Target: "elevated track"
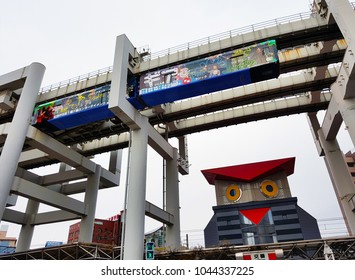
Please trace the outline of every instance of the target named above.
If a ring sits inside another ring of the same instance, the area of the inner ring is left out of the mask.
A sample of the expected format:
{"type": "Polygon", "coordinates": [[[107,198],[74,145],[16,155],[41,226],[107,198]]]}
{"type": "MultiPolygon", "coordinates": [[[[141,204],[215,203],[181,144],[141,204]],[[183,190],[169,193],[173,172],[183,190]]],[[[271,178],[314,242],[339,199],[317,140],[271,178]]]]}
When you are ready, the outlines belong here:
{"type": "MultiPolygon", "coordinates": [[[[316,112],[327,108],[331,95],[329,88],[337,76],[336,70],[330,69],[322,79],[315,79],[315,67],[324,67],[341,62],[347,46],[336,23],[329,24],[317,14],[305,13],[266,22],[245,28],[234,30],[173,48],[154,54],[144,54],[137,70],[142,72],[196,58],[205,56],[231,48],[243,46],[253,41],[261,41],[271,38],[276,38],[280,50],[279,54],[281,74],[279,79],[267,81],[247,86],[209,94],[200,97],[164,105],[140,112],[149,117],[149,122],[156,127],[166,126],[168,130],[167,137],[176,137],[221,127],[252,121],[301,113],[316,112]],[[253,107],[254,114],[238,114],[225,120],[205,121],[203,116],[225,112],[246,110],[250,112],[253,107]],[[261,111],[256,109],[262,103],[266,104],[271,99],[276,105],[274,110],[261,111]],[[312,100],[310,92],[322,92],[322,98],[316,102],[312,100]],[[333,47],[324,51],[324,44],[333,44],[333,47]],[[191,125],[192,119],[196,119],[196,125],[191,125]],[[294,103],[290,102],[293,97],[294,103]]],[[[48,134],[67,146],[79,144],[83,155],[88,156],[121,148],[127,147],[129,138],[124,135],[130,130],[118,117],[112,119],[98,122],[48,134]]],[[[43,88],[38,97],[38,104],[81,92],[111,82],[112,68],[108,67],[73,79],[43,88]]],[[[55,163],[55,159],[46,154],[45,158],[37,157],[20,161],[19,166],[28,169],[55,163]]],[[[13,111],[0,113],[0,123],[11,122],[13,111]]],[[[167,131],[160,131],[164,136],[167,131]]],[[[28,146],[24,147],[25,154],[28,146]]]]}
{"type": "MultiPolygon", "coordinates": [[[[35,203],[44,203],[61,209],[50,213],[37,213],[36,206],[29,210],[34,218],[30,222],[28,218],[29,214],[7,208],[2,219],[23,225],[36,225],[81,218],[94,214],[87,209],[86,204],[67,196],[71,194],[86,192],[86,183],[98,189],[114,187],[119,184],[119,177],[117,156],[113,170],[106,170],[92,161],[88,157],[99,153],[116,151],[128,147],[130,138],[130,132],[144,128],[144,135],[136,134],[137,139],[145,136],[164,159],[176,160],[176,150],[162,138],[182,137],[188,134],[259,120],[303,113],[315,113],[329,108],[333,95],[331,88],[344,70],[343,60],[346,56],[347,42],[335,20],[329,20],[325,14],[319,11],[295,15],[227,32],[192,42],[154,54],[146,51],[139,52],[134,48],[121,52],[130,57],[120,64],[115,63],[133,76],[160,69],[271,39],[277,40],[281,75],[276,79],[272,79],[245,86],[224,90],[177,102],[165,104],[137,112],[111,100],[109,106],[115,117],[64,130],[54,131],[39,130],[30,126],[20,132],[26,140],[16,147],[21,155],[11,170],[18,169],[9,182],[10,193],[28,198],[35,203]],[[73,170],[64,170],[52,176],[38,176],[28,171],[33,168],[52,164],[59,162],[75,168],[73,170]],[[79,179],[87,179],[87,181],[74,182],[79,179]]],[[[338,239],[317,240],[249,246],[236,246],[161,253],[157,255],[157,259],[232,259],[237,252],[268,250],[276,247],[284,249],[284,259],[323,259],[322,251],[326,244],[332,248],[338,259],[354,259],[354,238],[336,238],[338,239]]],[[[122,77],[113,76],[113,67],[104,69],[44,88],[38,94],[36,103],[39,104],[86,91],[102,85],[112,85],[112,99],[122,92],[127,80],[126,71],[122,77]],[[114,87],[115,81],[119,86],[114,87]]],[[[97,244],[78,244],[42,249],[4,256],[0,258],[27,259],[79,259],[116,259],[121,254],[118,248],[101,247],[97,244]]],[[[10,122],[15,122],[16,103],[11,109],[11,103],[3,103],[0,112],[0,149],[10,160],[10,149],[4,148],[10,135],[10,122]]],[[[0,77],[0,91],[11,92],[11,98],[21,100],[22,88],[28,78],[19,78],[14,82],[7,82],[15,74],[21,77],[20,69],[0,77]]],[[[127,40],[120,38],[117,45],[129,48],[127,40]]],[[[136,162],[143,163],[140,157],[135,157],[136,162]]],[[[115,59],[122,54],[116,50],[115,59]]],[[[27,239],[22,243],[29,248],[27,239]]],[[[135,185],[145,185],[138,180],[135,185]]],[[[96,192],[90,199],[95,200],[96,192]]],[[[146,167],[136,164],[137,168],[146,167]]],[[[3,167],[7,165],[3,159],[3,167]]],[[[141,142],[136,140],[136,145],[141,142]]]]}

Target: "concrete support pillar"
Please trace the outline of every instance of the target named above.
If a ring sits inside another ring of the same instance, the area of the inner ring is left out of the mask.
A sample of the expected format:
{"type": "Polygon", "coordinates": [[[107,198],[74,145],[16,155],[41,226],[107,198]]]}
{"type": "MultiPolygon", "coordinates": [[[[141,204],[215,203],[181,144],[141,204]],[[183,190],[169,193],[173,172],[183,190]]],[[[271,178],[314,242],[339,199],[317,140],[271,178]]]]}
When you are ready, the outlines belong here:
{"type": "Polygon", "coordinates": [[[109,98],[109,108],[121,121],[127,125],[132,129],[138,128],[137,122],[139,122],[140,118],[140,114],[136,110],[126,99],[128,70],[130,69],[132,72],[132,68],[129,63],[130,57],[135,57],[135,49],[134,47],[125,35],[121,35],[116,38],[115,54],[114,59],[111,86],[109,98]]]}
{"type": "Polygon", "coordinates": [[[319,140],[323,149],[325,156],[325,160],[336,194],[348,231],[350,235],[355,235],[355,214],[352,210],[352,208],[349,201],[355,192],[354,184],[353,182],[346,163],[344,159],[344,155],[339,146],[337,140],[326,140],[322,128],[318,132],[319,140]]]}
{"type": "Polygon", "coordinates": [[[178,165],[177,160],[178,152],[176,148],[174,148],[174,155],[173,159],[166,161],[166,208],[167,212],[168,212],[174,216],[174,221],[173,225],[167,225],[166,236],[166,247],[170,249],[180,249],[180,216],[179,193],[178,165]]]}
{"type": "Polygon", "coordinates": [[[65,172],[71,170],[71,167],[65,163],[61,162],[59,166],[59,173],[65,172]]]}
{"type": "Polygon", "coordinates": [[[29,67],[28,74],[17,105],[8,134],[1,153],[0,162],[0,175],[1,179],[0,190],[0,220],[1,220],[6,206],[6,202],[9,195],[10,190],[12,186],[19,158],[25,141],[26,135],[31,119],[38,93],[41,85],[45,70],[45,67],[39,63],[32,63],[29,67]]]}
{"type": "Polygon", "coordinates": [[[86,189],[84,201],[87,211],[87,215],[82,218],[80,225],[79,242],[92,242],[92,238],[94,227],[96,209],[98,193],[101,174],[101,165],[96,165],[95,173],[88,176],[86,189]]]}
{"type": "MultiPolygon", "coordinates": [[[[128,176],[128,184],[126,197],[125,222],[123,258],[125,260],[142,260],[144,252],[144,237],[145,215],[146,185],[146,170],[147,162],[148,140],[148,133],[144,126],[142,129],[131,130],[131,135],[130,164],[128,168],[129,175],[128,176]]],[[[146,118],[146,128],[149,124],[146,118]]]]}
{"type": "Polygon", "coordinates": [[[35,226],[31,224],[31,220],[32,216],[37,214],[38,212],[39,207],[40,203],[36,201],[32,200],[28,200],[28,201],[26,209],[26,224],[22,225],[17,243],[16,250],[16,252],[20,252],[29,250],[31,245],[32,240],[35,227],[35,226]]]}
{"type": "Polygon", "coordinates": [[[318,130],[319,132],[320,126],[317,116],[317,114],[316,112],[312,112],[307,114],[307,118],[314,141],[315,144],[318,152],[319,156],[324,156],[323,150],[319,141],[318,130]]]}
{"type": "Polygon", "coordinates": [[[114,151],[111,151],[110,154],[109,167],[109,171],[117,175],[120,175],[121,173],[122,155],[122,150],[118,150],[114,151]]]}
{"type": "Polygon", "coordinates": [[[185,135],[186,136],[182,136],[178,138],[179,142],[178,141],[179,145],[179,153],[181,157],[182,158],[187,161],[188,161],[188,155],[187,140],[187,136],[185,135]]]}
{"type": "MultiPolygon", "coordinates": [[[[333,94],[331,101],[329,105],[328,110],[323,123],[322,127],[327,130],[324,130],[326,138],[329,139],[335,136],[331,135],[336,135],[343,121],[348,132],[353,144],[355,144],[355,97],[351,98],[344,98],[344,86],[340,83],[333,83],[331,86],[331,90],[333,94]],[[332,127],[335,132],[332,132],[332,127]],[[329,131],[328,134],[325,132],[329,131]]],[[[348,88],[345,92],[354,92],[353,89],[348,88]]],[[[354,86],[355,89],[355,83],[354,86]]]]}
{"type": "Polygon", "coordinates": [[[348,104],[347,108],[340,108],[340,112],[350,137],[354,146],[355,146],[355,98],[354,98],[350,100],[348,99],[343,102],[348,104]]]}

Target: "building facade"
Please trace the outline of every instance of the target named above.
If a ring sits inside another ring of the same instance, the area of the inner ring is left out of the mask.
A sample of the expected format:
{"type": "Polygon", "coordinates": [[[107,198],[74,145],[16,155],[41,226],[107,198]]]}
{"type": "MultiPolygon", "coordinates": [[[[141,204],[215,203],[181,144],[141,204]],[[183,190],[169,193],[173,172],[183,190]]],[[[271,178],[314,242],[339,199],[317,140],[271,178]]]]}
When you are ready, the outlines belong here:
{"type": "MultiPolygon", "coordinates": [[[[92,240],[93,243],[107,244],[115,246],[119,246],[121,242],[121,215],[115,215],[114,217],[107,219],[95,219],[92,240]]],[[[79,242],[80,222],[70,225],[69,230],[67,243],[69,244],[79,242]]]]}
{"type": "MultiPolygon", "coordinates": [[[[95,219],[92,240],[93,243],[107,244],[115,246],[120,246],[121,244],[123,221],[123,210],[121,213],[113,216],[107,219],[95,219]]],[[[166,230],[164,226],[144,234],[145,235],[144,242],[154,242],[156,248],[163,248],[165,243],[166,234],[166,230]]],[[[70,225],[69,230],[67,243],[70,244],[79,242],[80,222],[70,225]]]]}
{"type": "Polygon", "coordinates": [[[15,252],[17,239],[14,237],[8,237],[7,234],[8,226],[6,225],[2,225],[0,228],[0,254],[6,254],[13,253],[15,252]]]}
{"type": "Polygon", "coordinates": [[[316,239],[321,238],[316,219],[309,214],[297,204],[297,198],[292,197],[287,177],[293,173],[294,169],[295,158],[282,159],[234,166],[205,170],[201,171],[209,183],[215,186],[217,205],[213,207],[214,214],[204,231],[205,241],[205,246],[210,247],[226,245],[251,245],[299,240],[316,239]]]}

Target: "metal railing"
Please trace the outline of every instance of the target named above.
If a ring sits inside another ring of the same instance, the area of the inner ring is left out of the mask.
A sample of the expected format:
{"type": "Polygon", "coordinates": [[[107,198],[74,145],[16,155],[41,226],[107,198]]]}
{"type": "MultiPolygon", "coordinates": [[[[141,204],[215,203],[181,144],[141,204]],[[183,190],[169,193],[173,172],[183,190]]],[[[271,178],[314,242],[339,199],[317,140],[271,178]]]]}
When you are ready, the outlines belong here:
{"type": "Polygon", "coordinates": [[[95,77],[112,72],[112,66],[110,66],[94,71],[90,72],[86,74],[82,75],[57,83],[41,88],[39,94],[43,94],[50,91],[58,89],[62,87],[66,87],[73,84],[95,77]]]}
{"type": "MultiPolygon", "coordinates": [[[[203,45],[211,43],[243,34],[250,32],[259,30],[274,26],[310,18],[314,13],[310,11],[308,12],[300,13],[289,16],[279,18],[262,22],[244,27],[239,28],[228,31],[210,36],[170,48],[163,50],[158,52],[152,53],[144,57],[144,60],[147,61],[153,60],[163,56],[169,55],[203,45]]],[[[41,88],[39,94],[43,94],[50,91],[58,89],[62,87],[66,87],[72,84],[87,80],[96,76],[112,72],[112,65],[92,72],[57,83],[41,88]]]]}
{"type": "Polygon", "coordinates": [[[244,27],[235,29],[225,32],[217,34],[190,42],[183,44],[170,48],[151,54],[147,60],[151,60],[168,55],[169,55],[203,45],[215,42],[251,32],[279,25],[296,21],[310,18],[314,13],[310,12],[303,12],[305,13],[300,13],[289,16],[279,18],[262,22],[244,27]]]}
{"type": "MultiPolygon", "coordinates": [[[[144,61],[148,61],[156,59],[165,56],[169,55],[203,45],[211,43],[236,36],[263,29],[279,25],[297,21],[307,19],[317,14],[316,12],[312,11],[307,12],[299,13],[275,19],[262,22],[239,28],[217,34],[193,41],[170,48],[163,50],[158,52],[152,53],[144,57],[144,61]]],[[[50,91],[76,83],[89,79],[93,77],[112,72],[112,65],[95,71],[54,84],[41,88],[39,95],[50,91]]],[[[354,10],[355,8],[355,2],[350,2],[354,10]]]]}

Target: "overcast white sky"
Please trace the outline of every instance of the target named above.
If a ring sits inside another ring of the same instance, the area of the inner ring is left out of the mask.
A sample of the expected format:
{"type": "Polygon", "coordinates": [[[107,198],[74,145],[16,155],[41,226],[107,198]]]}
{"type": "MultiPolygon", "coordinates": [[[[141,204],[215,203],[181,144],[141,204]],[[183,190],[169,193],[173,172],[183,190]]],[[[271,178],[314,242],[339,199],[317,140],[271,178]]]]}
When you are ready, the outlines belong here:
{"type": "MultiPolygon", "coordinates": [[[[35,61],[45,64],[46,70],[43,86],[69,79],[113,64],[114,49],[116,36],[125,33],[136,47],[148,45],[155,52],[226,31],[274,19],[308,11],[310,7],[310,0],[241,1],[237,0],[203,1],[182,0],[173,2],[160,0],[143,1],[85,0],[65,0],[57,1],[35,0],[0,0],[0,75],[27,65],[35,61]]],[[[194,230],[202,230],[207,224],[213,214],[212,206],[216,205],[214,187],[208,184],[200,171],[206,169],[288,157],[296,157],[295,173],[288,178],[293,196],[299,197],[298,204],[318,219],[340,217],[340,212],[323,159],[318,156],[305,115],[298,115],[222,128],[188,136],[190,168],[190,176],[180,176],[181,214],[181,227],[184,232],[190,233],[193,239],[199,237],[194,230]]],[[[120,187],[100,192],[96,218],[107,218],[122,210],[126,163],[124,158],[120,187]]],[[[149,149],[147,200],[160,205],[162,200],[162,159],[149,149]]],[[[33,241],[33,246],[42,246],[48,240],[66,241],[69,226],[73,221],[52,226],[41,226],[36,229],[33,241]]],[[[354,148],[343,128],[339,135],[339,142],[344,152],[354,148]]],[[[150,230],[160,225],[147,218],[146,229],[150,230]]],[[[15,236],[19,233],[19,226],[10,225],[9,234],[15,236]]],[[[24,201],[20,200],[19,210],[24,208],[24,201]]],[[[125,158],[128,151],[124,151],[125,158]]]]}

